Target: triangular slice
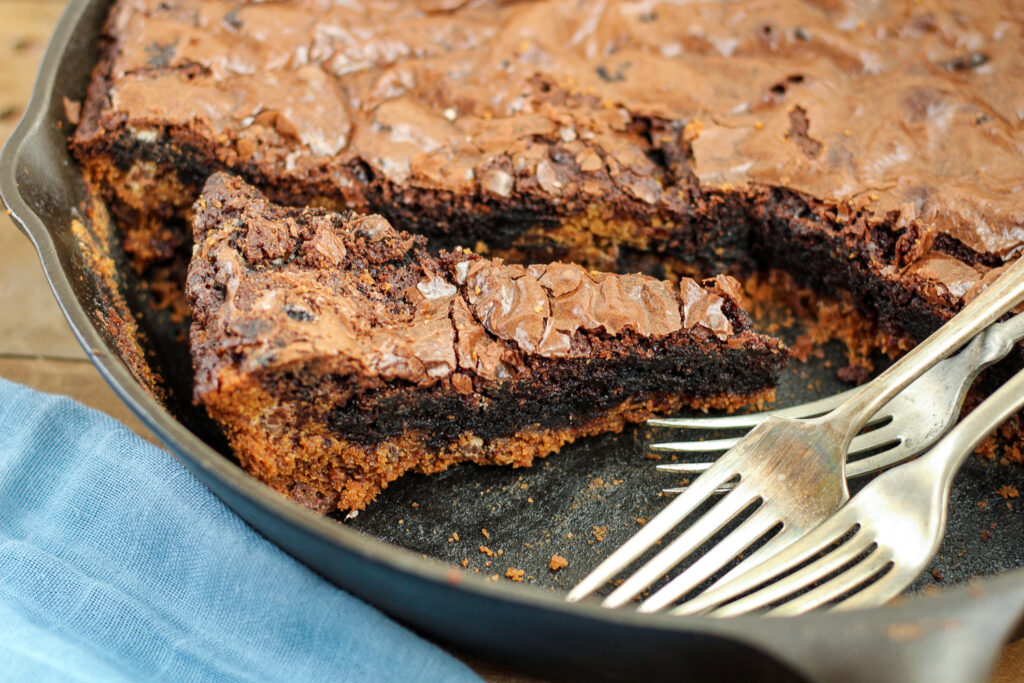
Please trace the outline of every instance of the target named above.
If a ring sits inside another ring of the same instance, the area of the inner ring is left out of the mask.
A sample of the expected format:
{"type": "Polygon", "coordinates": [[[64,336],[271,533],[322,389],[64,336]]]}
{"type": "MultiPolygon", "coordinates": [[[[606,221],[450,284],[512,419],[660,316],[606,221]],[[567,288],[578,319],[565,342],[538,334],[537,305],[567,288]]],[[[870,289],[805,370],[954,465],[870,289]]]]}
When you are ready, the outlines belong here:
{"type": "Polygon", "coordinates": [[[593,273],[573,264],[511,265],[463,251],[431,255],[424,239],[396,230],[381,216],[279,207],[236,177],[212,175],[194,209],[195,253],[190,266],[187,293],[192,312],[191,347],[196,374],[195,397],[223,427],[242,466],[275,489],[318,511],[362,509],[389,483],[409,470],[433,474],[461,461],[525,466],[582,436],[623,429],[625,424],[686,407],[734,408],[770,394],[789,356],[780,341],[751,332],[749,317],[739,308],[737,282],[723,275],[703,285],[686,278],[678,285],[644,276],[593,273]]]}

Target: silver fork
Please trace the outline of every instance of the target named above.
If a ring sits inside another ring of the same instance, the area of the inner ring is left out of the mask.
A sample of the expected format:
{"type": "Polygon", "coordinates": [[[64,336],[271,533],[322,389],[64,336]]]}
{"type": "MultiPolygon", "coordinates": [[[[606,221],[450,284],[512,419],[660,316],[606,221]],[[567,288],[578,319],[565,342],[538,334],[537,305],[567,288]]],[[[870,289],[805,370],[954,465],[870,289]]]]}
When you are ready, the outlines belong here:
{"type": "MultiPolygon", "coordinates": [[[[693,576],[709,577],[772,531],[777,531],[761,548],[761,557],[778,552],[830,516],[849,499],[844,469],[849,443],[874,413],[931,366],[970,340],[1024,297],[1024,261],[1020,259],[950,321],[872,381],[859,388],[842,406],[818,418],[799,420],[772,416],[761,422],[631,538],[569,592],[567,599],[575,602],[592,593],[645,552],[692,513],[723,484],[738,477],[738,484],[604,600],[604,606],[621,606],[656,581],[742,513],[750,512],[746,519],[682,573],[641,604],[641,611],[654,611],[670,604],[700,583],[693,576]]],[[[744,571],[742,561],[733,571],[744,571]]]]}
{"type": "MultiPolygon", "coordinates": [[[[1003,322],[994,324],[976,337],[959,353],[938,363],[893,398],[869,420],[866,426],[883,424],[876,429],[856,436],[851,442],[848,457],[886,446],[884,451],[846,464],[846,476],[848,480],[880,471],[909,460],[931,446],[955,424],[968,389],[980,372],[1006,356],[1024,335],[1024,314],[1019,314],[1003,322]]],[[[789,408],[745,415],[704,418],[660,418],[647,421],[650,426],[701,429],[718,429],[755,426],[771,415],[787,417],[811,417],[830,412],[855,393],[854,389],[831,397],[789,408]]],[[[708,441],[686,441],[651,444],[651,450],[666,452],[713,452],[728,449],[738,442],[739,438],[708,441]]],[[[675,473],[698,474],[709,468],[712,462],[700,462],[660,464],[658,470],[675,473]]],[[[681,493],[685,487],[663,489],[667,493],[681,493]]],[[[721,490],[732,488],[727,484],[721,490]]]]}
{"type": "Polygon", "coordinates": [[[778,603],[768,614],[781,616],[798,614],[837,600],[832,609],[848,609],[882,604],[900,594],[928,566],[938,549],[945,531],[950,493],[955,476],[965,459],[991,432],[1024,405],[1024,371],[1020,372],[982,403],[921,458],[892,469],[869,483],[832,517],[761,565],[680,605],[672,613],[693,614],[707,610],[758,587],[823,553],[820,557],[795,572],[712,612],[716,616],[733,616],[778,603]],[[819,585],[795,597],[793,596],[823,580],[819,585]]]}

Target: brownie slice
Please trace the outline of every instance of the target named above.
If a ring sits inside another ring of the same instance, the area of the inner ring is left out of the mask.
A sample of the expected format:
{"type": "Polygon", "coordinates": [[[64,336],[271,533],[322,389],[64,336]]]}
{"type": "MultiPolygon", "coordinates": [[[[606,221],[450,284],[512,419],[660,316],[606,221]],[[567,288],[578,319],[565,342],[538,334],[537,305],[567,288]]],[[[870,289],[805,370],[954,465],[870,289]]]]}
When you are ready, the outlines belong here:
{"type": "Polygon", "coordinates": [[[236,176],[214,174],[193,209],[195,250],[188,273],[187,298],[193,312],[191,347],[196,373],[195,397],[224,428],[241,465],[274,488],[316,511],[362,509],[388,483],[409,470],[433,474],[461,461],[526,466],[579,437],[622,429],[627,423],[682,408],[733,408],[770,395],[789,354],[779,341],[753,332],[738,299],[737,283],[725,275],[703,284],[685,278],[677,285],[641,275],[594,273],[574,264],[510,265],[459,249],[434,255],[427,251],[424,238],[396,230],[382,216],[278,206],[236,176]]]}

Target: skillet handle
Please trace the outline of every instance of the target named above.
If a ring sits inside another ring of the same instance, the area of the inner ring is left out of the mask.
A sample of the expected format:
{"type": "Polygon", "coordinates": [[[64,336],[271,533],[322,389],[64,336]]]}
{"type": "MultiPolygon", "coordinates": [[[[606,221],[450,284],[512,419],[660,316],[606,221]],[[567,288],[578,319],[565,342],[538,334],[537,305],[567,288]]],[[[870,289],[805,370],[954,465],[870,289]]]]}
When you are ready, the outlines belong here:
{"type": "Polygon", "coordinates": [[[816,683],[934,683],[939,680],[960,683],[987,683],[1004,645],[1017,637],[1024,636],[1024,571],[1017,570],[977,584],[953,589],[932,598],[917,598],[902,604],[870,610],[809,615],[791,621],[796,628],[765,629],[754,638],[762,647],[816,683]]]}

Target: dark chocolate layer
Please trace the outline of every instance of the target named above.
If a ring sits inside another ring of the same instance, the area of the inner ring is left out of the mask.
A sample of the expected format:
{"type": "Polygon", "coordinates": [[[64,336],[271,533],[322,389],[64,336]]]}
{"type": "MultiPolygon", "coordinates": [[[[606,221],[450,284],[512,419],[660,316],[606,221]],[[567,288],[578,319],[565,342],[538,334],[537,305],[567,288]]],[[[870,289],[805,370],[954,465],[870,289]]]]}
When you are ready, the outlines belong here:
{"type": "Polygon", "coordinates": [[[364,395],[331,411],[328,425],[339,434],[359,443],[373,443],[408,428],[425,432],[429,446],[439,448],[455,444],[462,433],[469,432],[484,440],[512,435],[526,425],[539,430],[556,429],[575,422],[586,423],[623,403],[623,399],[685,397],[689,403],[731,395],[740,398],[761,395],[767,387],[774,386],[784,358],[774,346],[753,344],[745,348],[708,348],[698,344],[673,346],[669,339],[664,350],[657,350],[654,356],[587,361],[581,360],[554,363],[550,369],[537,369],[535,378],[494,386],[470,398],[438,388],[426,392],[413,388],[364,395]]]}

